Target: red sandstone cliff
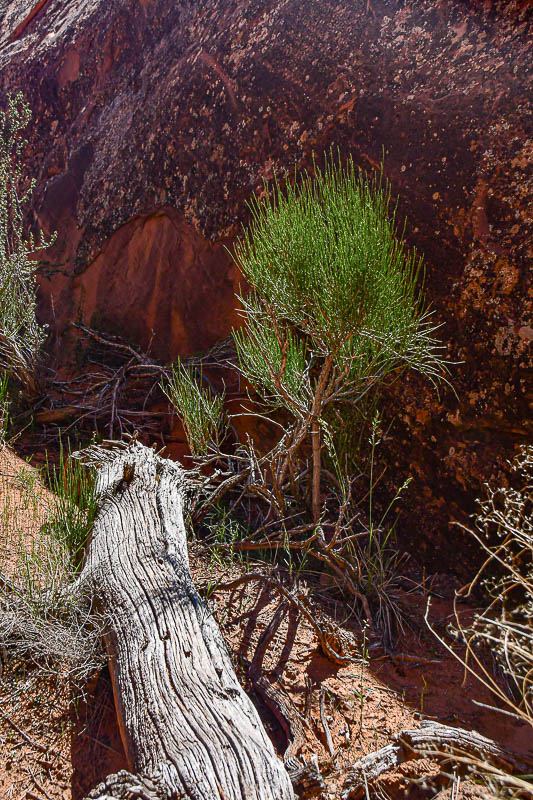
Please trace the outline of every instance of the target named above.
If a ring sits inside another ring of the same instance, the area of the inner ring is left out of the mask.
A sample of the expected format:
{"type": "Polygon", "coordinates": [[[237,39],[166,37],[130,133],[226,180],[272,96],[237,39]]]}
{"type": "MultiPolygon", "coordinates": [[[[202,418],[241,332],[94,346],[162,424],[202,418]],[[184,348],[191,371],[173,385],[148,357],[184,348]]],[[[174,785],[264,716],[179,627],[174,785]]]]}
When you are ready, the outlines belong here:
{"type": "Polygon", "coordinates": [[[309,164],[312,152],[335,146],[372,170],[384,156],[386,173],[400,197],[400,214],[407,217],[406,237],[426,256],[427,288],[452,359],[464,362],[453,369],[458,400],[450,392],[439,399],[412,380],[395,390],[401,414],[394,427],[399,473],[412,472],[418,481],[412,513],[413,537],[428,545],[427,525],[465,512],[481,485],[532,431],[531,353],[533,333],[531,272],[532,116],[531,71],[533,44],[531,8],[529,2],[377,0],[215,0],[171,2],[167,0],[15,0],[0,10],[0,93],[22,89],[35,111],[27,154],[29,172],[38,178],[33,212],[44,230],[59,230],[48,279],[43,281],[42,315],[54,328],[57,357],[68,321],[78,316],[97,327],[120,333],[145,346],[153,336],[153,352],[162,359],[204,348],[226,334],[234,321],[233,294],[237,277],[224,248],[246,215],[245,200],[265,176],[285,167],[309,164]]]}

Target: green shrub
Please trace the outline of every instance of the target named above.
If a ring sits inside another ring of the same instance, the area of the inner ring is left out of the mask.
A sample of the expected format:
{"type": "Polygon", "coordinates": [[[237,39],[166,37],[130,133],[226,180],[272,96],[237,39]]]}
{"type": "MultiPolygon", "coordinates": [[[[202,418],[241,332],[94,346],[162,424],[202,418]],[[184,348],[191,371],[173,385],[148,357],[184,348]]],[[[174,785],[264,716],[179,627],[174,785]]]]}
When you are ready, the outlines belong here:
{"type": "Polygon", "coordinates": [[[428,330],[428,320],[418,283],[422,262],[414,251],[409,251],[395,233],[395,214],[389,215],[390,193],[381,178],[368,179],[356,170],[351,158],[344,167],[330,158],[322,171],[316,164],[314,177],[304,173],[299,181],[282,188],[276,180],[271,191],[266,184],[264,199],[252,198],[250,203],[251,221],[235,248],[234,257],[252,291],[242,298],[246,320],[243,335],[238,338],[244,369],[254,377],[259,330],[266,331],[268,339],[260,342],[266,364],[261,373],[267,378],[271,367],[280,361],[280,349],[287,340],[288,365],[281,379],[282,385],[293,376],[292,365],[312,390],[312,372],[305,371],[306,364],[316,369],[316,362],[332,356],[332,370],[354,397],[359,396],[400,366],[411,366],[433,378],[441,376],[442,361],[438,354],[440,349],[428,330]]]}
{"type": "Polygon", "coordinates": [[[294,185],[275,182],[271,191],[265,184],[265,196],[250,201],[251,222],[236,245],[234,256],[251,290],[241,298],[245,326],[234,334],[242,373],[267,405],[283,407],[294,419],[295,429],[292,443],[309,441],[313,455],[313,515],[316,522],[320,517],[321,452],[325,447],[337,457],[336,444],[359,409],[371,398],[374,404],[385,380],[407,368],[417,370],[434,382],[443,377],[442,347],[436,340],[419,284],[422,262],[395,234],[395,213],[389,214],[390,192],[381,177],[369,179],[356,170],[350,157],[344,167],[330,156],[321,170],[316,163],[313,177],[305,173],[294,185]]]}
{"type": "Polygon", "coordinates": [[[391,542],[388,513],[406,485],[401,488],[384,514],[377,514],[371,501],[375,484],[374,457],[379,419],[374,413],[382,387],[408,369],[416,370],[434,383],[446,378],[446,367],[421,290],[422,259],[396,236],[395,212],[390,213],[390,193],[381,176],[370,180],[356,170],[351,159],[344,165],[329,156],[322,170],[316,163],[313,176],[304,172],[294,183],[264,185],[264,196],[250,200],[251,221],[235,245],[233,256],[249,287],[240,297],[243,326],[234,332],[238,371],[252,391],[239,413],[262,419],[277,436],[271,449],[264,447],[250,434],[229,453],[222,452],[222,400],[198,385],[191,370],[178,363],[165,390],[182,420],[197,464],[216,468],[209,485],[216,484],[202,510],[235,490],[230,512],[239,512],[252,534],[231,543],[231,551],[277,549],[278,553],[298,550],[301,561],[309,557],[361,602],[370,621],[369,597],[376,610],[375,620],[390,632],[400,620],[396,595],[399,560],[391,542]],[[354,486],[360,489],[350,455],[362,438],[370,442],[367,482],[358,499],[353,497],[354,486]],[[368,500],[368,514],[361,514],[360,505],[368,500]],[[263,502],[268,505],[265,514],[257,510],[263,502]]]}
{"type": "Polygon", "coordinates": [[[45,337],[44,329],[37,323],[35,312],[36,308],[36,289],[35,274],[39,264],[34,258],[36,252],[51,245],[55,237],[46,240],[41,230],[37,243],[31,233],[26,234],[24,228],[24,208],[31,196],[35,182],[24,180],[21,163],[21,153],[25,143],[21,133],[31,121],[31,112],[21,93],[8,98],[7,109],[0,112],[0,367],[21,382],[27,392],[36,392],[36,377],[35,373],[39,352],[45,337]]]}

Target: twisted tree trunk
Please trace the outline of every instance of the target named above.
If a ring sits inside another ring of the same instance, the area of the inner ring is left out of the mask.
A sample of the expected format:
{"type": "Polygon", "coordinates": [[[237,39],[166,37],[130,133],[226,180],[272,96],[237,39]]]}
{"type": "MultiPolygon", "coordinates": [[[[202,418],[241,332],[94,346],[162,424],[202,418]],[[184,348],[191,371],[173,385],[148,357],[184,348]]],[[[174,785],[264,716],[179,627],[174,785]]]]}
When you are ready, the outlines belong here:
{"type": "Polygon", "coordinates": [[[100,496],[100,507],[88,547],[82,579],[88,582],[100,609],[110,619],[105,642],[112,677],[118,720],[130,771],[111,776],[91,793],[90,798],[118,798],[218,800],[290,800],[294,797],[289,776],[277,756],[252,703],[239,685],[227,649],[216,623],[196,591],[190,575],[183,513],[187,479],[183,469],[134,441],[128,447],[90,448],[87,458],[98,466],[97,490],[100,496]]]}

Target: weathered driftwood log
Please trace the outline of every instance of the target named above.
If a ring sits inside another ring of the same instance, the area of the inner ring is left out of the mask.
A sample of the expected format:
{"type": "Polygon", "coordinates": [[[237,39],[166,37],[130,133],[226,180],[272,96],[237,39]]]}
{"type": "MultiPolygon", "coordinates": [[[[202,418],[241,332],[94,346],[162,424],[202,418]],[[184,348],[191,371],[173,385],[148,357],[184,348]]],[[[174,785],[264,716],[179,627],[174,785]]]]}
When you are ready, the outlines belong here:
{"type": "Polygon", "coordinates": [[[441,761],[454,761],[454,756],[462,758],[468,756],[509,771],[525,772],[529,768],[518,757],[495,742],[475,732],[447,726],[433,721],[423,720],[419,729],[407,730],[395,736],[394,741],[377,751],[371,753],[356,762],[345,778],[341,800],[356,800],[365,796],[365,787],[385,772],[392,770],[404,762],[416,759],[431,758],[441,761]]]}
{"type": "Polygon", "coordinates": [[[134,441],[128,447],[90,448],[85,457],[98,467],[97,488],[101,503],[89,542],[82,578],[90,586],[99,607],[109,619],[105,642],[111,672],[118,718],[130,771],[111,776],[91,793],[90,798],[140,798],[147,800],[174,798],[197,800],[291,800],[294,796],[288,773],[277,756],[252,703],[238,683],[225,643],[213,618],[195,590],[190,573],[183,515],[187,481],[186,473],[175,463],[160,458],[151,450],[134,441]]]}

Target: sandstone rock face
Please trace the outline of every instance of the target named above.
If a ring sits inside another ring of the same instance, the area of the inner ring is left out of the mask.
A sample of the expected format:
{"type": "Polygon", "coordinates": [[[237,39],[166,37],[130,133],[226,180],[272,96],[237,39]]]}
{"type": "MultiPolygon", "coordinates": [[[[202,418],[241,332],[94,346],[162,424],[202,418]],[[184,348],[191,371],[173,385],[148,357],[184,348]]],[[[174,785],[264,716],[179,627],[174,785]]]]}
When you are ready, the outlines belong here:
{"type": "Polygon", "coordinates": [[[76,318],[126,336],[166,359],[211,345],[234,324],[233,297],[238,277],[225,248],[246,216],[246,197],[276,170],[311,164],[312,153],[334,146],[371,170],[384,158],[385,172],[400,198],[399,215],[407,218],[406,237],[426,256],[428,292],[450,354],[457,397],[447,391],[439,398],[412,379],[393,389],[398,416],[393,428],[399,474],[415,475],[412,536],[433,554],[439,551],[427,525],[444,527],[451,516],[464,516],[483,481],[496,476],[519,443],[531,436],[531,356],[533,292],[528,262],[531,258],[532,118],[531,67],[533,60],[532,14],[529,2],[433,0],[421,4],[415,0],[207,0],[203,2],[159,0],[14,0],[0,9],[0,93],[22,89],[35,112],[27,153],[28,172],[38,178],[33,213],[44,230],[59,230],[48,279],[43,281],[42,315],[54,328],[58,355],[69,320],[76,318]]]}

